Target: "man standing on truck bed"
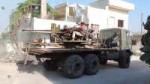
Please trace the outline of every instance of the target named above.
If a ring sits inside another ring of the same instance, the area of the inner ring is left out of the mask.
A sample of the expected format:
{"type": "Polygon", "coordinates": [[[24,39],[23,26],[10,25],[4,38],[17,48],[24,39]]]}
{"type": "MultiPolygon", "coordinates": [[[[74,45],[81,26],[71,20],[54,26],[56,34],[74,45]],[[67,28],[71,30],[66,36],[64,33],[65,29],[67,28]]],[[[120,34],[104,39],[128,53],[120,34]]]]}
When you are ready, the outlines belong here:
{"type": "Polygon", "coordinates": [[[78,36],[82,37],[86,36],[87,31],[87,27],[86,23],[82,22],[81,23],[79,28],[76,29],[78,30],[73,31],[72,36],[72,40],[75,40],[76,36],[78,36]]]}

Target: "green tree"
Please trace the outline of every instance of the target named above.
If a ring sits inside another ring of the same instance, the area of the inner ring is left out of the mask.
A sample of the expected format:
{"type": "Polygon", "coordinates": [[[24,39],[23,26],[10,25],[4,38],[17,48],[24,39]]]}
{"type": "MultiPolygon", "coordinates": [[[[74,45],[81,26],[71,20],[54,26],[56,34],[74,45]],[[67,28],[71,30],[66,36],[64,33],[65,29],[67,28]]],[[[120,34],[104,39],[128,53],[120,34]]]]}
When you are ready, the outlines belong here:
{"type": "MultiPolygon", "coordinates": [[[[40,17],[40,13],[41,7],[40,6],[41,0],[25,0],[27,1],[18,4],[18,6],[15,11],[13,11],[10,17],[10,30],[14,29],[15,28],[19,25],[19,23],[22,18],[22,16],[26,15],[30,13],[31,13],[31,17],[40,17]]],[[[48,3],[47,6],[47,10],[48,14],[50,14],[54,15],[54,10],[48,3]]]]}
{"type": "Polygon", "coordinates": [[[144,25],[144,29],[147,30],[147,34],[146,32],[142,37],[141,42],[143,46],[141,49],[142,53],[143,51],[144,53],[140,58],[141,60],[147,62],[145,63],[150,64],[150,15],[147,19],[146,25],[145,23],[144,25]]]}

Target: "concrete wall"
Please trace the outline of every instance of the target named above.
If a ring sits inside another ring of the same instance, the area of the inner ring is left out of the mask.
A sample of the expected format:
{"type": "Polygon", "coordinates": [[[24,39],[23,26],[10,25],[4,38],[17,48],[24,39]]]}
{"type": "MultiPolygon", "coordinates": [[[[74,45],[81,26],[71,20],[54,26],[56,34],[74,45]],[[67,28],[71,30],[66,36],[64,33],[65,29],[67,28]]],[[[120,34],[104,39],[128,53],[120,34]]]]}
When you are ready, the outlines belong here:
{"type": "Polygon", "coordinates": [[[21,30],[23,29],[20,29],[17,34],[17,38],[20,43],[26,43],[30,41],[31,36],[31,32],[25,32],[21,30]]]}
{"type": "Polygon", "coordinates": [[[136,45],[133,45],[132,47],[132,51],[135,53],[133,54],[140,55],[143,53],[140,51],[141,46],[142,48],[141,40],[142,36],[140,35],[133,35],[133,38],[132,38],[135,42],[136,40],[136,45]]]}
{"type": "Polygon", "coordinates": [[[31,36],[31,32],[25,32],[21,30],[26,29],[30,29],[32,25],[31,26],[32,21],[25,17],[21,20],[21,23],[18,29],[19,29],[17,32],[16,36],[18,41],[19,46],[21,47],[25,46],[23,45],[30,41],[31,36]]]}
{"type": "MultiPolygon", "coordinates": [[[[61,29],[65,26],[64,25],[70,26],[71,27],[77,24],[74,22],[60,21],[53,20],[43,19],[34,18],[33,26],[33,30],[51,30],[51,24],[54,23],[58,25],[56,26],[60,25],[61,29]]],[[[29,39],[35,39],[40,38],[44,39],[45,38],[47,43],[50,43],[50,34],[46,33],[34,32],[31,33],[31,38],[29,39]]]]}
{"type": "Polygon", "coordinates": [[[63,26],[66,25],[71,26],[71,27],[77,24],[74,22],[60,21],[53,20],[43,19],[34,18],[33,27],[34,30],[50,30],[51,28],[51,24],[54,23],[60,25],[61,28],[65,27],[63,26]]]}
{"type": "Polygon", "coordinates": [[[59,24],[61,27],[62,29],[64,25],[73,26],[77,24],[74,22],[57,21],[51,20],[42,19],[34,18],[33,23],[34,24],[30,24],[33,22],[26,20],[28,19],[23,19],[20,26],[19,30],[17,32],[17,37],[18,43],[20,47],[24,47],[24,45],[28,42],[30,42],[36,39],[40,38],[44,39],[45,38],[47,43],[50,43],[50,34],[48,33],[33,32],[31,31],[22,31],[23,29],[28,30],[50,30],[51,28],[51,23],[59,24]]]}
{"type": "Polygon", "coordinates": [[[34,32],[32,33],[31,34],[30,40],[31,38],[31,40],[38,39],[40,38],[44,40],[45,39],[46,39],[46,43],[50,43],[50,34],[45,33],[41,33],[35,32],[37,33],[34,32]]]}
{"type": "Polygon", "coordinates": [[[107,28],[107,11],[105,11],[105,10],[92,7],[89,6],[88,9],[88,16],[89,24],[99,24],[100,28],[100,29],[107,28]]]}

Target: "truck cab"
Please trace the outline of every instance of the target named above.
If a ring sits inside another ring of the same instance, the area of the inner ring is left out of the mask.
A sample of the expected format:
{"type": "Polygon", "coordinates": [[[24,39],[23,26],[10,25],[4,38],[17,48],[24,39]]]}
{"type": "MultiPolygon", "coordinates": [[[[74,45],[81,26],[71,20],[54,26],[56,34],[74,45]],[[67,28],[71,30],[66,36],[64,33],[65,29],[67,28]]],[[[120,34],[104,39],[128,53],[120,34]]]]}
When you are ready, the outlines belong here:
{"type": "Polygon", "coordinates": [[[99,38],[98,38],[102,44],[101,43],[101,47],[106,48],[113,49],[117,49],[117,52],[112,52],[108,51],[104,57],[102,55],[100,58],[100,63],[102,64],[106,64],[107,62],[107,60],[114,60],[118,62],[120,67],[125,68],[129,67],[130,61],[130,57],[132,54],[132,50],[131,52],[132,46],[132,37],[130,31],[124,29],[116,28],[111,28],[109,29],[104,29],[100,31],[99,38]]]}
{"type": "MultiPolygon", "coordinates": [[[[106,41],[107,39],[111,39],[110,40],[114,38],[116,41],[117,39],[117,46],[115,46],[119,48],[117,49],[124,50],[131,50],[132,48],[132,37],[130,31],[126,30],[127,29],[115,28],[111,28],[109,29],[104,29],[100,30],[99,38],[98,39],[102,41],[106,41]],[[114,35],[116,34],[116,38],[111,36],[115,36],[114,35]]],[[[105,45],[107,45],[106,43],[105,45]]]]}

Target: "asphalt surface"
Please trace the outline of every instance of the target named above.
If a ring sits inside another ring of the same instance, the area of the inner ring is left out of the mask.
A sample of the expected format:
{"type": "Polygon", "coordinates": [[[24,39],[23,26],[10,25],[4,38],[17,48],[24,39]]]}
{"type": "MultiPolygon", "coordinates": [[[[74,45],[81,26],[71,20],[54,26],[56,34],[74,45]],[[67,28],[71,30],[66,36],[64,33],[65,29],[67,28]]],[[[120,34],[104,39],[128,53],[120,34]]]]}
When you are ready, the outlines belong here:
{"type": "Polygon", "coordinates": [[[132,59],[131,63],[130,68],[126,69],[122,69],[118,68],[118,63],[110,61],[109,61],[107,65],[103,66],[100,66],[99,72],[95,75],[90,76],[86,75],[84,75],[80,78],[76,79],[69,79],[64,77],[60,72],[54,71],[45,71],[43,67],[41,65],[35,66],[31,65],[25,66],[17,66],[16,64],[12,64],[0,63],[0,84],[150,84],[150,69],[149,65],[145,64],[145,63],[140,61],[138,56],[133,56],[132,59]]]}

